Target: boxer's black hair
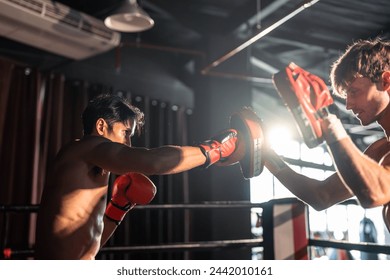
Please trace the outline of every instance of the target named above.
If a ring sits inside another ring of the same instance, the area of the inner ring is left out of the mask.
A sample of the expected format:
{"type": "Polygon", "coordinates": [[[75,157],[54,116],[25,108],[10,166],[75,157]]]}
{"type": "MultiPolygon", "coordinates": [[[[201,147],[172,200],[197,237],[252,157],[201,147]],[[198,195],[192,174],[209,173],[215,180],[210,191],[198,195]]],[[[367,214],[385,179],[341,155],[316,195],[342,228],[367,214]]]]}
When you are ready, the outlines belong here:
{"type": "Polygon", "coordinates": [[[117,122],[125,123],[130,120],[134,120],[136,125],[136,130],[139,134],[144,124],[144,114],[136,107],[132,105],[124,98],[117,95],[111,94],[101,94],[90,100],[82,115],[83,129],[84,135],[88,135],[92,133],[97,120],[102,117],[107,123],[110,130],[112,130],[113,124],[117,122]]]}

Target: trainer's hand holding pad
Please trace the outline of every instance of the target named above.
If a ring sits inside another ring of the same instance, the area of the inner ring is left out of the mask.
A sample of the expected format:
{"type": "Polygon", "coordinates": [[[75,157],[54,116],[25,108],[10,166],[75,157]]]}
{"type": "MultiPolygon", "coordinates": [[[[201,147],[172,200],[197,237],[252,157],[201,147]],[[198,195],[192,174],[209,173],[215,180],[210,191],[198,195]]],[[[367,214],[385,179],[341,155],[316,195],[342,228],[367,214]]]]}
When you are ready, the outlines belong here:
{"type": "Polygon", "coordinates": [[[153,182],[146,176],[140,173],[130,172],[117,177],[114,182],[112,190],[112,194],[111,199],[108,204],[106,208],[105,215],[111,220],[119,224],[123,219],[128,211],[132,209],[137,204],[141,205],[145,205],[150,203],[153,199],[155,195],[157,190],[153,182]]]}
{"type": "Polygon", "coordinates": [[[333,99],[325,83],[319,77],[312,74],[293,63],[290,63],[284,70],[277,73],[273,76],[273,82],[279,94],[292,114],[295,120],[302,137],[308,147],[312,148],[317,146],[323,142],[323,132],[321,128],[322,116],[324,111],[326,112],[329,106],[333,104],[333,99]]]}
{"type": "Polygon", "coordinates": [[[237,139],[236,148],[232,154],[225,160],[218,163],[217,165],[222,166],[232,165],[238,163],[240,164],[241,171],[245,179],[248,179],[260,175],[263,170],[264,164],[263,154],[264,136],[262,128],[262,121],[253,110],[247,107],[245,107],[230,116],[230,127],[237,131],[237,139]]]}

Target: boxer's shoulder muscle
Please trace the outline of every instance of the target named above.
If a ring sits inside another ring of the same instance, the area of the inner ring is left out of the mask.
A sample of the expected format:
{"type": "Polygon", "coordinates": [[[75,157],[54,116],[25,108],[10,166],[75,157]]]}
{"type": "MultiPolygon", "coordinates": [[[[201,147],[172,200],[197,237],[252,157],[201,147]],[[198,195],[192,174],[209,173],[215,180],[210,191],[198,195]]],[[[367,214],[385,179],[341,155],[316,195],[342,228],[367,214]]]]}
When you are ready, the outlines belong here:
{"type": "Polygon", "coordinates": [[[76,156],[84,154],[94,150],[94,148],[103,143],[109,143],[112,141],[108,139],[103,137],[97,136],[89,136],[83,138],[79,140],[76,140],[72,142],[67,145],[62,149],[60,154],[65,154],[67,155],[72,154],[76,156]]]}
{"type": "MultiPolygon", "coordinates": [[[[77,166],[80,171],[80,173],[84,173],[86,171],[85,168],[90,169],[97,169],[93,166],[88,166],[89,159],[94,152],[95,154],[95,148],[103,143],[110,143],[111,141],[103,137],[95,136],[89,136],[78,140],[74,141],[68,144],[61,149],[56,158],[55,162],[57,166],[60,166],[66,170],[70,170],[77,166]]],[[[99,171],[91,173],[98,175],[104,175],[99,171]]]]}

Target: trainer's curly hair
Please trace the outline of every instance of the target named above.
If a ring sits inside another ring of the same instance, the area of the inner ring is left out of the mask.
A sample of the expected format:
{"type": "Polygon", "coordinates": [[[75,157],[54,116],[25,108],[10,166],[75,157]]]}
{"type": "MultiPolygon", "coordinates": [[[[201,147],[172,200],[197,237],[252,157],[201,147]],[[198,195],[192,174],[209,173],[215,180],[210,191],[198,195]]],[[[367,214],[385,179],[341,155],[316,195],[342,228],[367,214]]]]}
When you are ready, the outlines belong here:
{"type": "Polygon", "coordinates": [[[84,135],[88,135],[92,133],[94,125],[99,118],[103,118],[107,123],[110,130],[112,130],[113,124],[117,122],[126,122],[130,120],[135,120],[136,127],[135,131],[140,134],[145,121],[144,120],[144,113],[138,108],[132,105],[127,99],[115,94],[102,94],[97,96],[90,100],[87,106],[82,114],[83,130],[84,135]]]}
{"type": "Polygon", "coordinates": [[[390,70],[390,42],[379,37],[373,39],[361,40],[355,41],[352,45],[348,46],[344,54],[339,57],[332,65],[330,75],[330,80],[335,94],[343,98],[346,98],[346,89],[353,80],[358,77],[364,77],[368,78],[375,83],[379,81],[383,72],[390,70]]]}

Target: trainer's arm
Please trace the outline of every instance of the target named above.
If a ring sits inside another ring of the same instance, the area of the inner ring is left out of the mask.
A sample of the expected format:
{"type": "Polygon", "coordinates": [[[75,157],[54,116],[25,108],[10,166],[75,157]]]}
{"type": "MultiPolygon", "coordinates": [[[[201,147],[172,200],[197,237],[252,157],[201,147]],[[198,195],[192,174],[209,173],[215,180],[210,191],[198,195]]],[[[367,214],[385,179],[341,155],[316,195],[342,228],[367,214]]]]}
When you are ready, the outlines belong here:
{"type": "Polygon", "coordinates": [[[390,163],[389,154],[385,157],[379,163],[374,160],[359,150],[355,145],[347,134],[340,120],[335,115],[329,115],[322,123],[322,127],[326,142],[330,150],[338,172],[345,183],[354,193],[363,207],[368,208],[380,206],[389,203],[390,199],[390,190],[389,186],[390,178],[390,163]]]}
{"type": "Polygon", "coordinates": [[[297,197],[318,211],[320,211],[354,196],[353,193],[347,188],[336,173],[322,181],[310,178],[296,172],[292,169],[271,149],[267,148],[265,152],[265,165],[270,172],[289,190],[297,197]]]}
{"type": "Polygon", "coordinates": [[[389,186],[390,182],[390,159],[388,155],[381,164],[380,164],[361,152],[354,144],[350,138],[346,138],[342,140],[331,144],[330,143],[329,147],[338,171],[343,180],[351,189],[358,199],[363,208],[377,207],[389,203],[390,199],[390,190],[389,186]]]}

